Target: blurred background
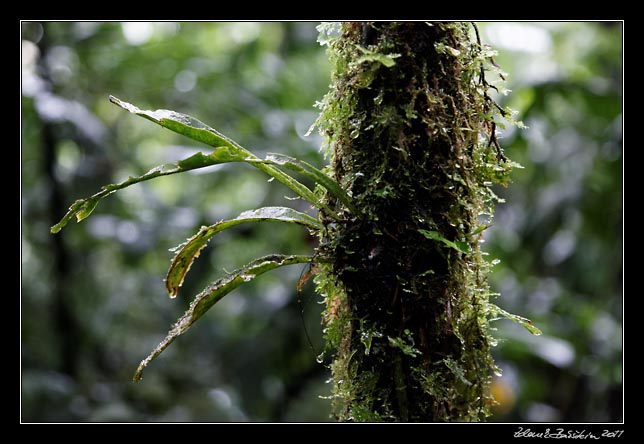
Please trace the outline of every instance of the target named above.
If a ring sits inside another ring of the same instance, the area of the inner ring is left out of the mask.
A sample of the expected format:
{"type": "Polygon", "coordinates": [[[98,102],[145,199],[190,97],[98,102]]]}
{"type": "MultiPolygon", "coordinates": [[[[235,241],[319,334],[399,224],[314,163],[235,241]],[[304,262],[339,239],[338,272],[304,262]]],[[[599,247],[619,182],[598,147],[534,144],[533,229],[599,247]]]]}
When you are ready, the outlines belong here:
{"type": "MultiPolygon", "coordinates": [[[[282,205],[307,210],[285,187],[245,164],[229,164],[141,183],[103,199],[91,217],[52,236],[49,231],[75,200],[93,194],[103,185],[146,172],[154,166],[186,157],[204,147],[109,104],[111,94],[145,109],[167,108],[197,117],[258,154],[281,152],[324,166],[319,135],[304,136],[318,114],[314,104],[327,92],[331,69],[324,49],[317,42],[316,23],[22,22],[21,276],[21,418],[23,422],[329,422],[329,370],[315,359],[322,353],[321,300],[309,282],[298,295],[296,285],[306,266],[284,267],[232,292],[149,366],[141,383],[130,382],[136,368],[205,285],[257,256],[272,253],[310,253],[315,244],[304,229],[284,224],[241,225],[214,238],[193,267],[177,299],[169,299],[162,283],[173,253],[167,251],[195,233],[198,228],[261,206],[282,205]]],[[[513,173],[513,185],[496,191],[507,202],[497,205],[494,226],[486,231],[484,248],[490,259],[499,259],[490,280],[501,308],[532,319],[544,334],[536,337],[508,320],[497,320],[495,359],[504,372],[492,385],[499,403],[490,422],[621,422],[623,413],[623,279],[622,22],[479,23],[482,39],[500,52],[494,59],[507,74],[509,94],[497,100],[516,109],[529,130],[505,129],[500,138],[508,156],[526,167],[513,173]]]]}

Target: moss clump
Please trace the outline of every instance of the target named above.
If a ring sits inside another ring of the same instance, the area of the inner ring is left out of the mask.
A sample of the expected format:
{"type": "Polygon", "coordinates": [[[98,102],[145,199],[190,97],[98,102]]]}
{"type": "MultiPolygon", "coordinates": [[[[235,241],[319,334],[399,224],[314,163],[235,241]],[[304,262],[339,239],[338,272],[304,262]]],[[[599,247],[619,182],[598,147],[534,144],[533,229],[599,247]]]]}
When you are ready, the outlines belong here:
{"type": "Polygon", "coordinates": [[[490,354],[489,316],[491,311],[486,276],[487,266],[478,247],[483,226],[479,219],[480,214],[491,214],[494,198],[490,183],[506,183],[511,166],[496,143],[496,105],[490,100],[483,68],[488,56],[475,37],[472,25],[464,23],[413,23],[348,23],[321,31],[327,39],[335,69],[332,88],[324,99],[318,125],[326,137],[334,178],[348,191],[358,212],[350,212],[329,196],[329,206],[336,209],[339,219],[325,227],[319,253],[334,258],[334,263],[323,266],[318,277],[318,289],[326,297],[325,330],[329,345],[336,351],[332,365],[336,416],[341,421],[478,421],[488,415],[492,401],[488,389],[493,361],[490,354]]]}

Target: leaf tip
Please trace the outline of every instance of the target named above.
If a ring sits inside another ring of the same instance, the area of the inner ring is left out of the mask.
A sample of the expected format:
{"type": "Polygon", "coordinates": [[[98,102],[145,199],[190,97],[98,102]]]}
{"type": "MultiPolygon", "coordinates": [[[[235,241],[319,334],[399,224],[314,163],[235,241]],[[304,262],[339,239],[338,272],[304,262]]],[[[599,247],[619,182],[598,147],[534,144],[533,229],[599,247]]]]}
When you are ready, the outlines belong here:
{"type": "Polygon", "coordinates": [[[132,381],[136,383],[137,382],[141,381],[143,378],[143,374],[142,376],[143,370],[147,364],[144,360],[139,366],[135,374],[132,379],[132,381]]]}
{"type": "Polygon", "coordinates": [[[532,334],[536,336],[539,336],[543,334],[542,331],[531,322],[530,321],[529,325],[524,325],[525,328],[532,334]]]}
{"type": "Polygon", "coordinates": [[[179,286],[169,283],[168,279],[166,279],[166,289],[168,292],[170,298],[173,299],[177,297],[178,291],[179,286]]]}
{"type": "Polygon", "coordinates": [[[132,113],[136,114],[141,112],[141,110],[135,106],[129,103],[123,101],[112,95],[109,95],[109,101],[114,104],[132,113]]]}

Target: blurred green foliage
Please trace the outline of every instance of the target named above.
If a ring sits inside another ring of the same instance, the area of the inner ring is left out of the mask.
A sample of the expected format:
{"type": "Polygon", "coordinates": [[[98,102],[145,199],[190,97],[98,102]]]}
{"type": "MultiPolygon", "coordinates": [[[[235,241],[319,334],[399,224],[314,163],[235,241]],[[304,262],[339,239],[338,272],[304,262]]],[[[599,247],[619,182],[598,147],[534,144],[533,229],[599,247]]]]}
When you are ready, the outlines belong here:
{"type": "MultiPolygon", "coordinates": [[[[162,281],[173,254],[167,250],[186,240],[199,228],[259,206],[284,205],[290,190],[243,164],[223,165],[139,184],[105,199],[90,218],[54,236],[48,230],[75,200],[99,190],[101,186],[184,157],[202,148],[178,135],[125,113],[106,100],[110,93],[148,109],[167,108],[191,115],[227,134],[262,157],[269,150],[291,155],[323,167],[320,137],[304,135],[318,114],[313,105],[326,93],[331,73],[326,54],[316,42],[316,23],[155,23],[23,22],[22,27],[22,175],[21,416],[23,422],[329,421],[329,370],[315,360],[323,349],[320,321],[321,301],[309,283],[299,295],[295,286],[306,267],[285,267],[231,293],[148,368],[143,382],[130,382],[137,364],[156,345],[193,296],[213,280],[256,257],[273,252],[307,254],[315,243],[301,228],[267,223],[252,227],[242,226],[220,234],[200,255],[176,300],[168,299],[162,281]]],[[[619,421],[622,417],[622,41],[622,23],[505,23],[480,23],[482,39],[500,51],[495,60],[509,74],[507,87],[515,91],[498,100],[518,110],[528,130],[507,129],[501,140],[508,156],[526,167],[513,173],[514,184],[497,192],[507,203],[498,205],[493,227],[486,231],[485,251],[500,260],[490,281],[502,308],[531,318],[545,334],[536,338],[512,322],[499,320],[495,356],[504,373],[493,385],[500,403],[491,421],[619,421]]],[[[303,212],[310,208],[297,199],[286,204],[303,212]]]]}
{"type": "Polygon", "coordinates": [[[498,336],[502,341],[495,353],[505,375],[496,381],[497,390],[508,395],[493,420],[547,422],[622,421],[622,346],[623,272],[622,229],[622,23],[576,23],[495,23],[484,26],[486,40],[500,51],[496,61],[508,74],[508,87],[515,91],[507,97],[507,104],[520,111],[520,117],[530,129],[517,131],[510,127],[502,142],[512,159],[526,167],[513,175],[514,183],[498,192],[508,202],[497,207],[494,224],[486,238],[489,255],[501,260],[491,280],[491,286],[501,293],[498,304],[512,312],[526,314],[542,329],[544,336],[531,337],[507,322],[499,322],[498,336]]]}

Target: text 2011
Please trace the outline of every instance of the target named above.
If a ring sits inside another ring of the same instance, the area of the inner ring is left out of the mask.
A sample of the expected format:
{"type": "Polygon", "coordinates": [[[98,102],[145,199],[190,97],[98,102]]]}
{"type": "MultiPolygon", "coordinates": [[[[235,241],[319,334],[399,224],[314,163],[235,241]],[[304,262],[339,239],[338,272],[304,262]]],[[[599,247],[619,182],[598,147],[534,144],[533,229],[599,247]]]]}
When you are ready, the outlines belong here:
{"type": "Polygon", "coordinates": [[[573,439],[578,440],[593,439],[595,440],[605,438],[620,438],[623,434],[624,430],[610,430],[606,429],[602,430],[601,435],[597,435],[598,432],[594,432],[585,430],[567,430],[563,428],[559,428],[552,430],[546,427],[545,431],[534,431],[529,428],[518,427],[518,430],[512,435],[516,438],[532,438],[555,439],[573,439]]]}

